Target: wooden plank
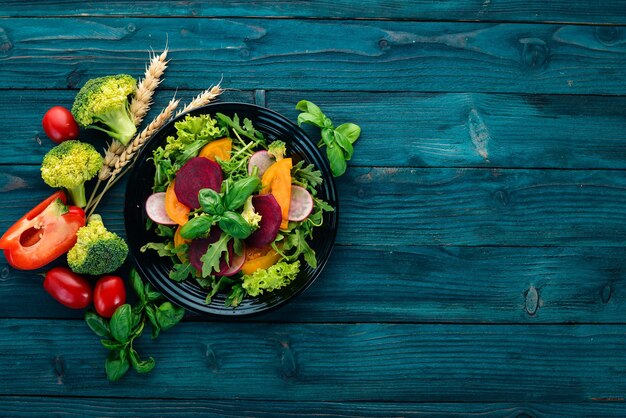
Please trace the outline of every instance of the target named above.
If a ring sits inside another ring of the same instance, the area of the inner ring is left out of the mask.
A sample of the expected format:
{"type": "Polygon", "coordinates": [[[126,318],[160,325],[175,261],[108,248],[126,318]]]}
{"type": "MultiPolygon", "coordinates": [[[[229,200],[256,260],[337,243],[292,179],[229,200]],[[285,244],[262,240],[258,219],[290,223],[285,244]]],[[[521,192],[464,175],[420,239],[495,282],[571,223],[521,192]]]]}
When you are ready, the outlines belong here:
{"type": "Polygon", "coordinates": [[[409,2],[391,2],[380,0],[368,0],[357,2],[350,0],[315,0],[303,2],[294,0],[272,1],[246,1],[236,2],[206,1],[180,2],[174,3],[166,1],[135,1],[132,8],[127,8],[127,3],[120,1],[96,2],[85,4],[69,0],[61,0],[46,2],[9,0],[4,2],[0,8],[0,16],[7,17],[86,16],[100,15],[109,16],[169,16],[192,17],[278,17],[329,18],[352,19],[356,18],[414,20],[462,20],[532,22],[553,21],[591,23],[626,23],[626,15],[623,1],[618,0],[606,1],[600,5],[593,1],[581,1],[571,2],[564,0],[545,2],[538,0],[495,0],[487,2],[478,0],[464,1],[459,0],[442,2],[425,0],[409,2]]]}
{"type": "MultiPolygon", "coordinates": [[[[306,292],[277,312],[250,319],[259,322],[369,322],[470,323],[626,323],[623,313],[626,309],[626,248],[539,248],[411,247],[388,247],[342,246],[336,248],[325,271],[306,292]]],[[[0,268],[0,318],[83,318],[83,312],[68,309],[53,301],[42,287],[42,278],[34,272],[15,271],[2,259],[0,268]]],[[[207,320],[200,317],[189,317],[194,321],[207,320]]]]}
{"type": "MultiPolygon", "coordinates": [[[[305,98],[319,104],[337,124],[352,120],[362,127],[363,133],[350,164],[356,166],[469,167],[558,168],[626,168],[626,97],[553,95],[512,95],[471,93],[435,94],[350,92],[272,92],[266,94],[268,106],[295,122],[298,113],[294,107],[297,101],[305,98]]],[[[42,116],[49,107],[59,104],[70,108],[76,91],[58,90],[13,90],[3,92],[0,98],[0,126],[7,134],[0,136],[0,164],[38,164],[52,143],[48,141],[40,125],[42,116]]],[[[222,100],[252,102],[252,91],[226,91],[222,100]]],[[[158,92],[154,109],[160,110],[174,92],[165,90],[158,92]]],[[[177,95],[186,99],[196,91],[181,90],[177,95]]],[[[82,138],[92,138],[97,131],[86,131],[82,138]]],[[[315,140],[320,133],[305,127],[315,140]]],[[[255,97],[257,101],[264,98],[260,92],[255,97]]]]}
{"type": "MultiPolygon", "coordinates": [[[[622,171],[590,170],[444,169],[366,168],[354,167],[337,180],[340,214],[337,242],[341,244],[362,245],[508,246],[623,246],[626,242],[626,180],[622,171]]],[[[20,216],[51,193],[40,178],[38,166],[7,166],[0,175],[0,189],[4,194],[0,207],[0,230],[5,230],[20,216]]],[[[122,216],[124,184],[112,190],[100,212],[107,217],[111,230],[120,231],[124,229],[122,216]]]]}
{"type": "Polygon", "coordinates": [[[0,19],[0,88],[78,88],[89,78],[123,71],[138,75],[143,71],[147,49],[160,48],[168,40],[172,51],[170,73],[164,85],[174,88],[204,88],[208,81],[224,75],[224,86],[241,89],[321,90],[492,92],[591,94],[626,94],[626,49],[620,37],[623,27],[522,24],[436,23],[369,21],[346,22],[278,19],[237,19],[131,18],[122,20],[111,18],[59,18],[42,21],[37,19],[0,19]]]}
{"type": "Polygon", "coordinates": [[[139,416],[146,417],[186,417],[194,415],[201,415],[208,418],[239,417],[260,417],[291,418],[295,416],[318,416],[342,418],[347,417],[460,417],[475,416],[483,418],[518,417],[558,417],[569,418],[581,416],[623,417],[626,412],[626,404],[617,402],[603,402],[567,404],[559,403],[540,404],[536,403],[521,404],[509,403],[498,404],[456,403],[431,403],[319,402],[288,402],[278,401],[266,402],[239,400],[227,400],[213,401],[201,399],[183,400],[175,400],[84,398],[17,397],[0,397],[0,408],[11,417],[23,417],[60,415],[68,417],[115,417],[139,416]]]}
{"type": "Polygon", "coordinates": [[[226,323],[181,324],[152,343],[148,337],[135,346],[140,352],[157,358],[157,366],[151,374],[142,377],[133,373],[113,385],[104,379],[103,363],[106,351],[81,321],[1,320],[0,325],[0,374],[11,377],[11,385],[0,385],[0,395],[39,395],[101,396],[140,398],[264,399],[318,401],[499,402],[586,402],[594,400],[623,399],[626,386],[624,376],[626,360],[626,326],[514,326],[348,324],[340,325],[319,324],[297,325],[226,323]]]}

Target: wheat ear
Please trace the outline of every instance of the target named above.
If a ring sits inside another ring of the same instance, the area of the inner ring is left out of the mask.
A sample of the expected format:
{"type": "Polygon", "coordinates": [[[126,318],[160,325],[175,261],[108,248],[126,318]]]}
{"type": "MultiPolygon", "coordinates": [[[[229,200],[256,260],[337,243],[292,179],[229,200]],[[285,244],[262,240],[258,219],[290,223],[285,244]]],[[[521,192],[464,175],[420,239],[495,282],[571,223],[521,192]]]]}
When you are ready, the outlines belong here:
{"type": "Polygon", "coordinates": [[[153,53],[151,54],[149,63],[146,67],[144,77],[138,84],[135,95],[131,100],[130,111],[133,117],[136,126],[140,125],[153,103],[152,99],[155,91],[162,81],[162,77],[167,67],[168,62],[167,57],[168,50],[167,46],[160,55],[153,53]]]}
{"type": "Polygon", "coordinates": [[[215,86],[210,87],[195,97],[182,109],[177,112],[176,117],[182,114],[190,111],[194,109],[205,105],[211,102],[217,98],[223,91],[219,83],[215,86]]]}

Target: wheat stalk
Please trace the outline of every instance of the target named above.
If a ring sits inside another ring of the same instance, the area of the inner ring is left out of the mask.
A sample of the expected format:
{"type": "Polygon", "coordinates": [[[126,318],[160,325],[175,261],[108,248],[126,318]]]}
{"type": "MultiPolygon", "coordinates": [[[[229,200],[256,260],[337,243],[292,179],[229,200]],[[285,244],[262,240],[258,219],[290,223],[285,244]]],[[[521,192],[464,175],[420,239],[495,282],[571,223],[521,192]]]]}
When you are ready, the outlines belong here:
{"type": "Polygon", "coordinates": [[[108,181],[103,190],[93,202],[89,209],[89,216],[95,211],[95,209],[104,195],[117,181],[122,176],[118,176],[125,166],[131,162],[136,154],[154,133],[160,129],[172,116],[181,99],[172,98],[168,104],[155,119],[136,136],[123,151],[120,155],[116,157],[109,176],[108,181]]]}
{"type": "Polygon", "coordinates": [[[182,109],[177,112],[176,117],[182,114],[197,108],[205,105],[216,99],[221,93],[222,95],[223,90],[218,82],[217,86],[212,86],[207,89],[195,97],[182,109]]]}
{"type": "Polygon", "coordinates": [[[162,77],[167,67],[168,61],[166,61],[168,50],[167,46],[160,55],[153,53],[151,54],[149,63],[146,67],[144,77],[138,84],[135,95],[131,100],[130,111],[133,116],[136,127],[140,125],[152,105],[152,98],[156,90],[162,81],[162,77]]]}

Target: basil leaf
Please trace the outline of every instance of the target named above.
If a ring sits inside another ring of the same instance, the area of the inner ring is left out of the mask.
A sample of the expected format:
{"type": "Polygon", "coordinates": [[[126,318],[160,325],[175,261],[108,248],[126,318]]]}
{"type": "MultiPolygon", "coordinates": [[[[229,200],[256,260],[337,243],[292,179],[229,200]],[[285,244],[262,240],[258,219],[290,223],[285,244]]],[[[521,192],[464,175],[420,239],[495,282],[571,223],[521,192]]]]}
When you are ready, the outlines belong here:
{"type": "Polygon", "coordinates": [[[301,100],[301,101],[297,103],[296,108],[298,110],[309,113],[315,116],[322,116],[323,118],[323,114],[320,108],[312,102],[304,100],[301,100]]]}
{"type": "Polygon", "coordinates": [[[144,305],[139,305],[133,306],[131,310],[131,328],[134,328],[138,326],[142,318],[143,306],[144,305]]]}
{"type": "Polygon", "coordinates": [[[104,347],[109,350],[118,350],[122,348],[124,346],[116,341],[107,339],[104,339],[100,340],[100,341],[103,346],[104,347]]]}
{"type": "Polygon", "coordinates": [[[334,131],[331,129],[322,129],[321,134],[322,140],[323,142],[327,147],[332,145],[334,142],[334,131]]]}
{"type": "Polygon", "coordinates": [[[319,115],[315,115],[310,113],[304,112],[305,113],[300,113],[297,118],[297,122],[299,126],[303,124],[303,123],[307,123],[318,127],[321,128],[323,127],[323,116],[319,115]]]}
{"type": "Polygon", "coordinates": [[[131,306],[128,304],[124,304],[117,308],[112,317],[110,323],[110,328],[112,336],[119,342],[124,343],[128,342],[129,338],[131,334],[132,326],[132,315],[131,306]]]}
{"type": "Polygon", "coordinates": [[[241,239],[235,238],[233,241],[233,250],[236,255],[241,256],[243,253],[244,247],[243,242],[241,239]]]}
{"type": "Polygon", "coordinates": [[[85,316],[85,320],[88,326],[97,336],[102,337],[110,337],[111,335],[109,324],[106,319],[103,318],[93,312],[86,312],[85,316]]]}
{"type": "Polygon", "coordinates": [[[144,287],[144,285],[138,273],[135,269],[132,269],[129,276],[129,280],[135,292],[141,301],[145,303],[146,297],[144,287]]]}
{"type": "Polygon", "coordinates": [[[147,301],[153,301],[161,297],[162,297],[161,293],[153,289],[150,283],[145,283],[144,290],[146,297],[147,301]]]}
{"type": "Polygon", "coordinates": [[[195,217],[189,220],[185,225],[181,227],[180,234],[183,238],[190,240],[193,239],[207,236],[211,228],[215,222],[215,218],[211,216],[205,215],[200,215],[202,216],[195,217]]]}
{"type": "Polygon", "coordinates": [[[198,194],[198,199],[203,211],[211,215],[220,215],[224,213],[224,205],[222,202],[222,198],[220,194],[214,190],[209,188],[201,189],[198,194]]]}
{"type": "Polygon", "coordinates": [[[335,132],[338,132],[344,136],[345,136],[348,141],[353,144],[359,137],[361,133],[361,128],[357,125],[353,123],[345,123],[335,128],[335,132]]]}
{"type": "Polygon", "coordinates": [[[152,337],[153,339],[157,338],[160,332],[160,326],[157,320],[156,315],[156,311],[153,305],[147,305],[146,308],[146,315],[148,318],[152,326],[152,337]]]}
{"type": "Polygon", "coordinates": [[[342,150],[334,143],[327,146],[327,157],[329,161],[332,174],[334,177],[338,177],[344,174],[346,170],[347,166],[342,150]]]}
{"type": "Polygon", "coordinates": [[[151,371],[155,366],[155,362],[154,358],[150,357],[145,361],[141,361],[138,353],[132,348],[130,352],[130,357],[131,363],[134,369],[139,373],[147,373],[151,371]]]}
{"type": "Polygon", "coordinates": [[[231,236],[235,238],[244,239],[250,236],[252,232],[252,227],[248,223],[243,217],[243,216],[237,213],[229,211],[225,213],[219,222],[219,226],[222,231],[231,236]]]}
{"type": "Polygon", "coordinates": [[[179,322],[184,316],[185,312],[183,308],[173,305],[169,302],[165,302],[157,308],[156,313],[156,318],[158,323],[162,330],[167,330],[171,328],[179,322]]]}
{"type": "Polygon", "coordinates": [[[181,282],[187,279],[191,274],[192,278],[196,271],[194,267],[188,262],[183,263],[175,264],[169,274],[169,278],[174,281],[181,282]]]}
{"type": "Polygon", "coordinates": [[[261,185],[261,179],[257,176],[250,176],[237,181],[228,191],[224,197],[223,204],[230,211],[234,211],[240,208],[245,203],[249,196],[257,190],[261,185]]]}
{"type": "Polygon", "coordinates": [[[125,375],[129,368],[128,360],[123,361],[122,359],[114,359],[108,358],[105,362],[105,369],[108,380],[112,381],[116,381],[125,375]]]}
{"type": "Polygon", "coordinates": [[[334,137],[337,144],[341,148],[345,151],[344,160],[349,161],[350,160],[353,154],[354,149],[352,144],[342,133],[335,131],[334,133],[334,137]]]}

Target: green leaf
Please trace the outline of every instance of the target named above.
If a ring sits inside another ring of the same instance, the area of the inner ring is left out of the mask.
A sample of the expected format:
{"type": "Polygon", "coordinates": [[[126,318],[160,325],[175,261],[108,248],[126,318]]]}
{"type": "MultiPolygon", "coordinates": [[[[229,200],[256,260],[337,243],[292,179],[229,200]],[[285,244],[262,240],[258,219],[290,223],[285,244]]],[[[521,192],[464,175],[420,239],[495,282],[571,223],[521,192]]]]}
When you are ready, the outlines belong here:
{"type": "Polygon", "coordinates": [[[148,318],[152,326],[152,337],[153,339],[157,338],[160,332],[160,326],[157,320],[156,315],[156,311],[155,307],[151,305],[147,305],[146,308],[146,315],[148,318]]]}
{"type": "Polygon", "coordinates": [[[144,308],[143,304],[138,304],[140,305],[133,306],[131,310],[132,325],[132,329],[138,326],[142,318],[142,315],[144,308]]]}
{"type": "Polygon", "coordinates": [[[139,373],[147,373],[151,371],[155,366],[155,362],[154,358],[150,357],[144,361],[141,360],[138,353],[132,348],[130,352],[130,357],[131,363],[134,369],[139,373]]]}
{"type": "Polygon", "coordinates": [[[85,320],[90,329],[99,337],[110,337],[111,334],[108,321],[100,316],[93,312],[86,312],[85,316],[85,320]]]}
{"type": "Polygon", "coordinates": [[[244,219],[242,215],[234,212],[229,211],[225,212],[218,225],[223,232],[235,238],[244,239],[250,236],[252,232],[252,228],[248,222],[244,219]]]}
{"type": "Polygon", "coordinates": [[[242,207],[248,198],[253,193],[259,189],[261,185],[261,179],[257,176],[249,176],[235,182],[225,195],[223,201],[225,208],[230,211],[234,211],[242,207]]]}
{"type": "Polygon", "coordinates": [[[297,118],[297,122],[299,126],[303,124],[304,123],[306,123],[322,128],[323,126],[324,121],[323,116],[319,115],[315,115],[310,113],[304,112],[305,113],[300,113],[297,118]]]}
{"type": "Polygon", "coordinates": [[[241,302],[245,296],[246,292],[243,288],[241,284],[236,284],[238,285],[233,286],[230,293],[225,300],[225,307],[238,307],[241,302]]]}
{"type": "Polygon", "coordinates": [[[357,125],[353,123],[344,123],[335,128],[335,133],[339,132],[341,134],[352,144],[358,139],[361,133],[361,128],[357,125]]]}
{"type": "Polygon", "coordinates": [[[194,267],[188,262],[183,263],[174,264],[172,269],[169,273],[169,278],[174,281],[179,282],[185,281],[185,280],[194,275],[196,271],[194,267]]]}
{"type": "Polygon", "coordinates": [[[169,302],[165,302],[157,308],[156,313],[156,318],[158,323],[162,330],[167,330],[171,328],[179,322],[184,316],[185,311],[182,307],[174,306],[169,302]]]}
{"type": "Polygon", "coordinates": [[[105,369],[108,380],[112,381],[116,381],[125,375],[129,368],[129,364],[127,360],[106,358],[108,359],[105,362],[105,369]]]}
{"type": "Polygon", "coordinates": [[[243,254],[244,248],[243,240],[236,238],[233,241],[233,250],[236,255],[240,256],[243,254]]]}
{"type": "Polygon", "coordinates": [[[334,132],[332,129],[322,129],[321,134],[322,140],[324,144],[328,147],[335,143],[334,132]]]}
{"type": "Polygon", "coordinates": [[[202,215],[193,218],[188,221],[185,225],[181,227],[180,234],[182,237],[189,240],[202,237],[206,237],[216,220],[213,216],[206,215],[202,215]]]}
{"type": "Polygon", "coordinates": [[[200,258],[203,264],[202,269],[202,276],[206,277],[212,275],[213,271],[219,271],[222,254],[228,254],[228,249],[227,244],[231,237],[227,234],[223,233],[218,241],[212,244],[208,247],[207,252],[200,258]]]}
{"type": "Polygon", "coordinates": [[[296,109],[301,111],[302,112],[306,112],[316,116],[323,116],[323,114],[321,110],[318,106],[311,102],[306,100],[302,100],[297,103],[296,108],[296,109]]]}
{"type": "Polygon", "coordinates": [[[328,159],[330,164],[331,171],[334,177],[338,177],[344,174],[346,170],[347,166],[342,150],[334,143],[328,145],[326,150],[328,159]]]}
{"type": "Polygon", "coordinates": [[[145,283],[144,288],[144,293],[145,291],[147,301],[153,301],[163,296],[162,295],[162,294],[154,289],[150,284],[151,283],[145,283]]]}
{"type": "Polygon", "coordinates": [[[100,341],[103,346],[104,347],[109,350],[120,350],[124,346],[116,341],[107,339],[104,339],[100,340],[100,341]]]}
{"type": "Polygon", "coordinates": [[[135,269],[130,270],[129,280],[134,290],[139,299],[143,302],[145,302],[146,298],[144,287],[144,285],[138,273],[135,269]]]}
{"type": "Polygon", "coordinates": [[[111,333],[114,338],[121,343],[127,343],[131,334],[132,326],[132,315],[131,306],[128,304],[124,304],[117,308],[112,317],[110,323],[110,327],[111,333]]]}
{"type": "Polygon", "coordinates": [[[345,153],[344,157],[346,161],[349,161],[353,155],[354,149],[352,144],[342,133],[335,131],[334,133],[334,137],[336,141],[337,145],[343,149],[345,153]]]}
{"type": "MultiPolygon", "coordinates": [[[[208,188],[204,189],[201,189],[198,194],[198,199],[203,211],[211,215],[222,215],[225,209],[223,204],[222,197],[219,193],[212,189],[208,188]]],[[[181,233],[182,236],[182,230],[181,233]]]]}
{"type": "Polygon", "coordinates": [[[148,250],[153,250],[157,251],[158,255],[161,257],[171,257],[176,255],[173,242],[168,240],[167,242],[150,242],[141,247],[140,250],[142,253],[148,250]]]}
{"type": "Polygon", "coordinates": [[[157,235],[167,238],[173,238],[175,233],[175,229],[172,227],[167,226],[159,224],[158,226],[157,224],[157,235]]]}

